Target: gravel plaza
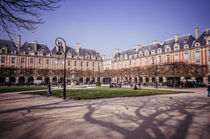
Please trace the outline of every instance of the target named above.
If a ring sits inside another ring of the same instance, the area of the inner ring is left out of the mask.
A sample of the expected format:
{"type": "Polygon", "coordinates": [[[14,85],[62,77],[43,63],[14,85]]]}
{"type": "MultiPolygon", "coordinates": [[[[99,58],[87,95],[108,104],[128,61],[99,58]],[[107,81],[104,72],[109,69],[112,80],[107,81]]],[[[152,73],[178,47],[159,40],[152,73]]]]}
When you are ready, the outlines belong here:
{"type": "Polygon", "coordinates": [[[197,88],[195,89],[178,89],[181,90],[185,90],[194,91],[195,93],[164,95],[137,97],[125,97],[105,99],[75,100],[68,99],[64,101],[62,98],[33,95],[28,95],[17,93],[6,93],[0,94],[0,134],[1,138],[70,138],[90,139],[97,138],[115,138],[120,139],[125,138],[130,139],[141,138],[145,139],[152,138],[167,139],[171,138],[176,139],[181,139],[185,138],[190,139],[206,139],[210,138],[210,121],[209,117],[210,113],[210,98],[208,97],[206,88],[197,88]]]}

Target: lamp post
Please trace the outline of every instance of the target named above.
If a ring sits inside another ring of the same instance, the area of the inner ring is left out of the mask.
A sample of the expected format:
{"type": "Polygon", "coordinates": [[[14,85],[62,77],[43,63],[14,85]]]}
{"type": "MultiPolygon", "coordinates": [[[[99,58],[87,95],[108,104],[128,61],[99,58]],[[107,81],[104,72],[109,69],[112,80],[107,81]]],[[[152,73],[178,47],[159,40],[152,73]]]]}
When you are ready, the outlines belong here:
{"type": "Polygon", "coordinates": [[[64,59],[64,80],[63,95],[65,100],[66,98],[66,41],[61,37],[57,37],[55,41],[57,53],[59,55],[63,54],[62,53],[60,47],[63,47],[64,59]]]}

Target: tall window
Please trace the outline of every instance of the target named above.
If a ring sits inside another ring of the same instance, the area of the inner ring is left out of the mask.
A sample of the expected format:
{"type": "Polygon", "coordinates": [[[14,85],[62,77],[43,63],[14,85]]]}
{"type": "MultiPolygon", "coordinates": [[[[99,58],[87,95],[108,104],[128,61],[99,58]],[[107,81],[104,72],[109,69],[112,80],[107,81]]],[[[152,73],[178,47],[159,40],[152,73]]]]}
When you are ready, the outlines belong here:
{"type": "Polygon", "coordinates": [[[159,63],[163,62],[162,61],[162,59],[160,55],[158,58],[159,63]]]}
{"type": "Polygon", "coordinates": [[[196,59],[200,59],[200,51],[196,51],[196,54],[195,55],[196,59]]]}
{"type": "Polygon", "coordinates": [[[1,63],[5,63],[6,57],[1,57],[1,63]]]}
{"type": "Polygon", "coordinates": [[[155,64],[155,60],[153,56],[152,59],[152,64],[155,64]]]}
{"type": "Polygon", "coordinates": [[[50,64],[50,60],[48,58],[46,64],[50,64]]]}
{"type": "Polygon", "coordinates": [[[68,61],[68,65],[70,68],[71,64],[70,61],[68,61]]]}
{"type": "Polygon", "coordinates": [[[83,62],[81,60],[81,67],[83,67],[83,62]]]}
{"type": "Polygon", "coordinates": [[[92,67],[94,68],[95,67],[95,63],[93,61],[92,67]]]}
{"type": "Polygon", "coordinates": [[[11,62],[11,63],[15,63],[15,57],[12,57],[11,62]]]}
{"type": "Polygon", "coordinates": [[[210,49],[208,49],[208,56],[210,59],[210,49]]]}
{"type": "Polygon", "coordinates": [[[74,66],[77,67],[77,61],[74,61],[74,66]]]}
{"type": "Polygon", "coordinates": [[[146,57],[145,59],[145,63],[148,64],[148,58],[146,57]]]}
{"type": "Polygon", "coordinates": [[[175,61],[178,61],[179,59],[179,55],[177,54],[175,54],[175,61]]]}
{"type": "Polygon", "coordinates": [[[166,57],[166,62],[169,62],[170,60],[170,56],[168,54],[166,57]]]}
{"type": "Polygon", "coordinates": [[[21,58],[21,62],[22,64],[25,63],[25,58],[21,58]]]}
{"type": "Polygon", "coordinates": [[[189,58],[188,53],[185,53],[184,56],[184,60],[186,60],[186,62],[189,58]]]}
{"type": "Polygon", "coordinates": [[[38,63],[41,64],[42,64],[42,59],[38,59],[38,63]]]}
{"type": "Polygon", "coordinates": [[[129,65],[133,64],[132,63],[131,59],[129,62],[129,65]]]}
{"type": "Polygon", "coordinates": [[[34,63],[34,59],[32,58],[30,58],[30,63],[34,63]]]}
{"type": "Polygon", "coordinates": [[[87,68],[89,68],[89,62],[86,63],[87,68]]]}

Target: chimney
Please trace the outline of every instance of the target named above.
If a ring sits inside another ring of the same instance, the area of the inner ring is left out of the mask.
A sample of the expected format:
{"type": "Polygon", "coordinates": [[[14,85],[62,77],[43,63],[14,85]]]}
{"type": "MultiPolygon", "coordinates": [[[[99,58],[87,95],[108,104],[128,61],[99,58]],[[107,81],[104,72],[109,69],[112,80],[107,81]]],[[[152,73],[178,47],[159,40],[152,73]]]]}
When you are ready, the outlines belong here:
{"type": "Polygon", "coordinates": [[[81,44],[77,43],[76,44],[76,52],[79,53],[79,45],[81,44]]]}
{"type": "Polygon", "coordinates": [[[21,35],[18,35],[18,43],[17,44],[18,50],[20,50],[21,44],[21,35]]]}
{"type": "Polygon", "coordinates": [[[140,45],[136,45],[136,51],[138,51],[139,50],[141,46],[140,45]]]}
{"type": "Polygon", "coordinates": [[[115,48],[114,50],[114,54],[115,54],[119,53],[119,49],[115,48]]]}
{"type": "Polygon", "coordinates": [[[175,42],[177,42],[179,37],[179,35],[177,33],[175,36],[175,42]]]}
{"type": "Polygon", "coordinates": [[[199,28],[196,28],[195,31],[195,35],[196,41],[199,37],[199,28]]]}
{"type": "Polygon", "coordinates": [[[35,40],[34,47],[35,52],[37,52],[37,40],[35,40]]]}
{"type": "Polygon", "coordinates": [[[156,43],[157,45],[157,40],[154,40],[153,43],[153,47],[156,43]]]}

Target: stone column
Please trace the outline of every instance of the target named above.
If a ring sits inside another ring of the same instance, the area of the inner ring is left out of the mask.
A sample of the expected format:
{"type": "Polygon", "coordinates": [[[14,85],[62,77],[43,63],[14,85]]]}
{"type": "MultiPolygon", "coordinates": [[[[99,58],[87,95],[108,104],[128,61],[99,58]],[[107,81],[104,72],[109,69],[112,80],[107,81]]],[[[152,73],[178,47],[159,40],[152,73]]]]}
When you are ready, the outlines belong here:
{"type": "Polygon", "coordinates": [[[163,83],[166,83],[167,82],[167,78],[165,77],[163,77],[163,83]]]}
{"type": "Polygon", "coordinates": [[[152,77],[149,77],[149,83],[152,83],[152,77]]]}
{"type": "Polygon", "coordinates": [[[192,81],[195,81],[197,79],[195,77],[191,77],[192,81]]]}
{"type": "Polygon", "coordinates": [[[181,77],[181,82],[184,82],[185,78],[186,77],[181,77]]]}
{"type": "Polygon", "coordinates": [[[18,84],[19,80],[19,78],[17,77],[15,77],[15,84],[18,84]]]}
{"type": "Polygon", "coordinates": [[[10,78],[8,77],[6,77],[5,80],[5,82],[10,82],[10,78]]]}
{"type": "Polygon", "coordinates": [[[145,77],[141,77],[143,78],[143,83],[146,83],[146,78],[145,77]]]}
{"type": "Polygon", "coordinates": [[[159,82],[159,77],[156,77],[156,82],[160,83],[159,82]]]}
{"type": "Polygon", "coordinates": [[[86,77],[83,77],[83,83],[84,85],[86,81],[86,77]]]}

